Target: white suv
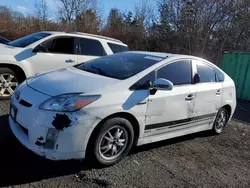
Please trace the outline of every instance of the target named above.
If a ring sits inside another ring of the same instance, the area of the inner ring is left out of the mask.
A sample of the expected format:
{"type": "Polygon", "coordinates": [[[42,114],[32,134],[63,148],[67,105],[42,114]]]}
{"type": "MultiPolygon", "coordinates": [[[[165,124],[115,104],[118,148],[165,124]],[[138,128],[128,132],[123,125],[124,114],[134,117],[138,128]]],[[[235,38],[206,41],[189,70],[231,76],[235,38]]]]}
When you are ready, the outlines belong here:
{"type": "Polygon", "coordinates": [[[90,60],[98,57],[120,52],[127,51],[128,49],[127,45],[116,39],[106,37],[102,36],[76,32],[71,33],[63,32],[49,32],[38,32],[8,43],[7,45],[0,45],[0,99],[9,99],[14,90],[20,82],[33,75],[37,74],[37,73],[70,66],[90,60]]]}

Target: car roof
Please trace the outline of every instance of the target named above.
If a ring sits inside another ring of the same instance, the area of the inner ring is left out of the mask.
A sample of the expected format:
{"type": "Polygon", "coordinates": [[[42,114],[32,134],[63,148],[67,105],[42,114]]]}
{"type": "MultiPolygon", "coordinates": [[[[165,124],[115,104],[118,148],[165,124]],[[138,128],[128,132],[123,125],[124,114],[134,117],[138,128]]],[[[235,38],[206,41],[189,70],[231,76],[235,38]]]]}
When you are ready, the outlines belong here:
{"type": "Polygon", "coordinates": [[[49,31],[40,31],[44,33],[57,34],[64,34],[75,35],[73,36],[78,35],[79,37],[84,36],[86,36],[92,38],[96,38],[107,41],[117,44],[120,44],[124,46],[128,46],[121,41],[117,39],[113,38],[100,35],[90,34],[90,33],[74,32],[65,32],[49,31]]]}
{"type": "Polygon", "coordinates": [[[208,60],[195,56],[182,54],[179,54],[168,53],[160,52],[156,52],[140,51],[128,51],[123,53],[128,53],[126,52],[140,54],[155,56],[160,57],[165,59],[168,58],[187,58],[198,59],[206,61],[208,60]]]}

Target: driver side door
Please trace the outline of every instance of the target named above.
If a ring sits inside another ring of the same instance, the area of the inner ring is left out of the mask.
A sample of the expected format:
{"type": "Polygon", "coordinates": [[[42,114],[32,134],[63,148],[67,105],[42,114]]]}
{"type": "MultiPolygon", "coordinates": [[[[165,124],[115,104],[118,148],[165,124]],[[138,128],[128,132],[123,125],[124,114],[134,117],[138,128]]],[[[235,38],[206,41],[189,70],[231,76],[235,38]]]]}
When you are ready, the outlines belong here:
{"type": "Polygon", "coordinates": [[[75,37],[67,36],[59,36],[61,37],[57,37],[50,39],[49,39],[41,44],[46,50],[47,51],[31,52],[33,53],[31,59],[31,65],[33,73],[33,75],[40,72],[53,70],[65,67],[73,66],[73,65],[77,64],[77,60],[76,41],[75,37]]]}
{"type": "Polygon", "coordinates": [[[172,82],[174,86],[172,90],[157,90],[155,94],[149,96],[148,106],[146,114],[146,121],[144,137],[150,136],[165,134],[165,133],[186,128],[191,126],[191,122],[193,114],[194,103],[194,99],[196,91],[195,87],[192,83],[193,74],[192,70],[192,64],[191,60],[187,59],[183,59],[171,63],[164,66],[160,68],[156,71],[156,78],[163,78],[168,80],[172,82]]]}

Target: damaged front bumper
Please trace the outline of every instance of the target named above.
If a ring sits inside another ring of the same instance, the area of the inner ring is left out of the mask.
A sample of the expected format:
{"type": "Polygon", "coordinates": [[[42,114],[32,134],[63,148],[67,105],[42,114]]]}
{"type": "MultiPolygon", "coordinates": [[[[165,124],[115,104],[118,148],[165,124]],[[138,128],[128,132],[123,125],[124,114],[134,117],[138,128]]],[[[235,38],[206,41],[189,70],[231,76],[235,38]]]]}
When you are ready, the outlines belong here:
{"type": "Polygon", "coordinates": [[[9,121],[10,127],[13,133],[20,143],[28,149],[37,154],[38,155],[51,160],[62,160],[77,159],[81,159],[85,157],[85,151],[81,151],[73,152],[74,151],[68,152],[61,152],[57,151],[54,149],[46,149],[42,146],[37,145],[35,144],[31,144],[28,137],[19,124],[14,122],[14,121],[10,115],[9,117],[9,121]]]}
{"type": "Polygon", "coordinates": [[[15,136],[20,142],[23,145],[30,150],[39,155],[48,159],[54,160],[58,160],[81,159],[85,158],[86,142],[94,124],[100,120],[98,118],[83,111],[79,111],[71,113],[56,112],[43,110],[39,109],[39,105],[49,97],[28,87],[24,87],[18,100],[15,96],[12,97],[11,102],[12,109],[10,109],[9,124],[12,131],[15,136]],[[23,100],[33,105],[31,106],[25,106],[21,101],[23,100]],[[51,133],[50,137],[54,139],[52,144],[48,137],[49,131],[51,133]],[[13,108],[17,110],[17,114],[13,112],[13,108]],[[55,131],[56,135],[53,135],[55,131]],[[13,118],[13,113],[15,114],[13,118]]]}

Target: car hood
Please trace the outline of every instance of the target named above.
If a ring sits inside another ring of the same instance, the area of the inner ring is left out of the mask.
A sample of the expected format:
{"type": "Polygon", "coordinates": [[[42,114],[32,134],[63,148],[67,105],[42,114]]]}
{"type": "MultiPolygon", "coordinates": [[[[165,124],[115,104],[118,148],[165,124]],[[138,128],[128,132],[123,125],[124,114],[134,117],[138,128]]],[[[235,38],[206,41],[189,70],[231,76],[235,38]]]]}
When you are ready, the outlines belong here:
{"type": "Polygon", "coordinates": [[[0,55],[11,55],[15,56],[16,55],[22,51],[23,51],[24,48],[20,48],[7,45],[3,44],[1,44],[0,47],[0,55]]]}
{"type": "Polygon", "coordinates": [[[27,85],[36,90],[47,95],[54,96],[62,94],[71,93],[87,93],[102,89],[106,87],[111,87],[115,84],[119,82],[119,80],[98,75],[86,72],[73,67],[69,67],[71,68],[64,68],[34,76],[27,79],[27,85]]]}

